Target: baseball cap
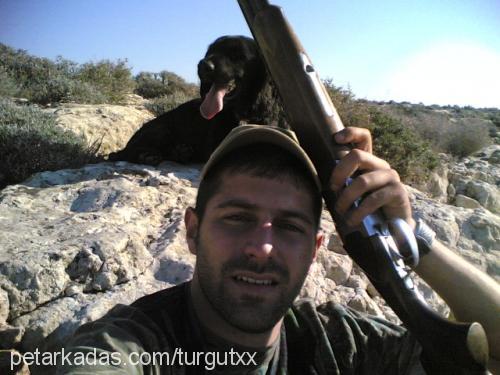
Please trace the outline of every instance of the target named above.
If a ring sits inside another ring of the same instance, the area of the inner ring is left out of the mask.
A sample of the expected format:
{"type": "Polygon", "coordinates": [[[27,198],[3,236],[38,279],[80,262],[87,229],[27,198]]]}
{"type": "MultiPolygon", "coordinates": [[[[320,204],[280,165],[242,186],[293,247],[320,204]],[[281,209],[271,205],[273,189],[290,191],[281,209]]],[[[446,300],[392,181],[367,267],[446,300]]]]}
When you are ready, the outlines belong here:
{"type": "Polygon", "coordinates": [[[275,126],[265,125],[246,124],[235,127],[224,139],[211,155],[201,172],[201,179],[203,179],[211,168],[217,164],[222,158],[230,152],[236,149],[253,144],[262,143],[272,144],[281,148],[293,155],[304,165],[316,184],[316,186],[321,192],[321,184],[316,170],[312,162],[306,153],[301,147],[296,135],[293,131],[275,126]]]}

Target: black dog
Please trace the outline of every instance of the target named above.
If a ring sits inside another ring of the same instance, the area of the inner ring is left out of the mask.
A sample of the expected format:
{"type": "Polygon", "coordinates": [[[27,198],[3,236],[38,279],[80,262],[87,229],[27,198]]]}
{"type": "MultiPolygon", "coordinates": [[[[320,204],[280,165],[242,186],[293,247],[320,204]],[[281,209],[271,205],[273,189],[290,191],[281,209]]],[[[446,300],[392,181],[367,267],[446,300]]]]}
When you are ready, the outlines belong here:
{"type": "Polygon", "coordinates": [[[164,160],[169,160],[185,163],[206,161],[212,152],[230,131],[241,122],[261,124],[272,124],[286,127],[281,106],[268,77],[266,69],[253,40],[242,36],[225,36],[219,38],[209,46],[205,56],[198,64],[198,73],[200,80],[200,98],[192,100],[148,122],[134,134],[124,149],[108,156],[111,161],[121,160],[155,165],[164,160]]]}

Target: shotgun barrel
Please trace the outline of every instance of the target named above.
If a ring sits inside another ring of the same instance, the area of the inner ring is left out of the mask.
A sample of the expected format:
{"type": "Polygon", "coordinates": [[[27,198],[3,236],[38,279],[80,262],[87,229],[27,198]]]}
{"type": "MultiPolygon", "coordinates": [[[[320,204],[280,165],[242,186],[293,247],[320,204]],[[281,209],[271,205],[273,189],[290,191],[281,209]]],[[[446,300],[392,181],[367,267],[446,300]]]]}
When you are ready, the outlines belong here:
{"type": "Polygon", "coordinates": [[[335,212],[335,195],[328,186],[330,174],[338,161],[351,149],[347,146],[336,144],[334,137],[344,126],[315,68],[280,7],[272,5],[266,0],[237,0],[282,100],[287,118],[302,146],[314,163],[323,186],[323,196],[328,209],[332,215],[346,251],[365,272],[378,291],[420,343],[423,349],[421,359],[428,374],[486,374],[486,364],[488,356],[488,345],[484,330],[479,323],[452,323],[429,308],[416,289],[394,240],[391,235],[391,227],[380,212],[368,216],[359,227],[351,228],[335,212]]]}

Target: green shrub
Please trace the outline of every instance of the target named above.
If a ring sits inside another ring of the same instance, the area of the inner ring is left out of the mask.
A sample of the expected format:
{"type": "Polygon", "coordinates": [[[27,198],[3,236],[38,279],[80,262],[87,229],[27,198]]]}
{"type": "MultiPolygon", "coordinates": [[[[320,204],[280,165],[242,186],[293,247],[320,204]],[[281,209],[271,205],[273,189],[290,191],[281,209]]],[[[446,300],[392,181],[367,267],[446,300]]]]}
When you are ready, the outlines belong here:
{"type": "Polygon", "coordinates": [[[14,97],[18,95],[19,93],[19,88],[16,83],[14,78],[10,76],[6,69],[1,66],[0,67],[0,96],[5,97],[14,97]]]}
{"type": "Polygon", "coordinates": [[[345,126],[351,126],[367,128],[372,132],[374,154],[389,162],[392,167],[398,172],[405,183],[414,184],[425,182],[429,175],[429,171],[435,168],[437,164],[437,159],[434,155],[428,142],[424,141],[412,128],[389,116],[384,114],[365,102],[357,100],[351,90],[336,87],[330,79],[324,81],[325,87],[345,126]]]}
{"type": "Polygon", "coordinates": [[[490,136],[490,130],[488,126],[482,123],[469,119],[460,122],[454,126],[454,128],[445,133],[443,141],[447,152],[458,157],[465,157],[491,144],[493,139],[490,136]]]}
{"type": "Polygon", "coordinates": [[[126,97],[126,95],[132,92],[135,86],[131,73],[130,68],[127,67],[127,60],[119,60],[115,63],[108,60],[103,60],[96,63],[86,63],[82,65],[75,77],[79,81],[95,86],[108,100],[111,103],[122,103],[126,97]]]}
{"type": "Polygon", "coordinates": [[[5,96],[22,96],[35,103],[44,104],[65,101],[96,104],[101,103],[120,103],[128,93],[132,92],[135,85],[130,69],[126,65],[126,60],[120,60],[116,63],[106,60],[95,63],[91,62],[81,65],[61,57],[56,58],[55,62],[45,58],[34,57],[21,50],[15,50],[0,43],[0,93],[6,91],[5,96]],[[9,78],[11,83],[6,82],[5,75],[9,78]],[[18,88],[14,95],[13,87],[18,88]],[[2,89],[5,85],[6,89],[2,89]]]}
{"type": "Polygon", "coordinates": [[[187,96],[193,98],[197,96],[198,92],[198,88],[196,85],[188,83],[182,78],[174,73],[166,71],[161,71],[160,73],[140,72],[135,78],[136,84],[135,93],[145,98],[157,98],[173,94],[177,92],[183,93],[187,96]]]}
{"type": "Polygon", "coordinates": [[[429,176],[428,172],[434,169],[437,165],[438,161],[431,149],[430,145],[425,141],[414,131],[400,122],[372,108],[371,113],[371,122],[370,129],[372,133],[373,139],[374,154],[390,163],[391,167],[398,171],[403,181],[408,184],[414,184],[419,185],[425,182],[429,176]]]}
{"type": "Polygon", "coordinates": [[[188,96],[185,92],[177,91],[172,94],[157,98],[153,99],[144,106],[149,110],[157,116],[169,111],[190,100],[194,97],[188,96]]]}
{"type": "Polygon", "coordinates": [[[364,103],[357,100],[351,90],[338,87],[336,87],[331,79],[325,79],[323,82],[328,93],[337,111],[343,122],[344,126],[369,127],[371,123],[369,106],[364,103]]]}
{"type": "Polygon", "coordinates": [[[0,99],[0,189],[6,185],[21,182],[34,173],[49,170],[57,170],[65,168],[76,168],[90,162],[96,161],[95,155],[96,147],[88,147],[85,140],[71,132],[62,130],[55,125],[55,119],[52,114],[48,114],[33,106],[19,106],[7,99],[0,99]]]}

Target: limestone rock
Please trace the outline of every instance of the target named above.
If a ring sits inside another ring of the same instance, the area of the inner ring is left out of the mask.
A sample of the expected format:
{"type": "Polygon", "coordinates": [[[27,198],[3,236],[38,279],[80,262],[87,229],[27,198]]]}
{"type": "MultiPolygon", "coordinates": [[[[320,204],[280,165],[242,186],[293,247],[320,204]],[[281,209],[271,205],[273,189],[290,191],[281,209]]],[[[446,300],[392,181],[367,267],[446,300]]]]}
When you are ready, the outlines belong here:
{"type": "Polygon", "coordinates": [[[500,281],[500,274],[498,270],[498,259],[500,259],[500,217],[482,207],[470,209],[443,204],[429,199],[422,193],[408,187],[412,201],[414,212],[425,220],[437,234],[437,238],[484,271],[488,272],[492,277],[500,281]]]}
{"type": "Polygon", "coordinates": [[[23,184],[10,186],[0,192],[0,281],[1,299],[8,295],[8,313],[2,310],[2,315],[10,326],[24,328],[24,332],[19,349],[26,350],[36,348],[51,332],[62,341],[83,322],[100,317],[116,303],[130,303],[143,295],[189,279],[192,273],[194,259],[185,246],[181,226],[184,208],[193,203],[199,168],[178,167],[171,162],[155,168],[119,162],[89,165],[81,169],[39,173],[23,184]]]}
{"type": "Polygon", "coordinates": [[[0,325],[5,323],[6,322],[8,318],[10,305],[9,303],[8,294],[5,290],[0,288],[0,325]]]}
{"type": "Polygon", "coordinates": [[[358,311],[367,313],[372,315],[379,316],[384,316],[384,315],[380,307],[376,303],[368,294],[365,289],[356,289],[356,293],[354,297],[348,302],[348,306],[352,307],[358,311]]]}
{"type": "MultiPolygon", "coordinates": [[[[163,289],[190,279],[193,271],[194,257],[188,250],[184,239],[183,214],[186,207],[193,204],[201,166],[184,166],[167,162],[155,167],[118,162],[88,165],[80,169],[39,173],[22,184],[10,186],[0,191],[0,342],[8,348],[31,351],[37,348],[57,348],[83,323],[99,318],[117,303],[130,303],[144,295],[163,289]]],[[[398,322],[397,318],[355,263],[346,255],[329,214],[324,211],[322,219],[322,230],[326,238],[311,269],[299,296],[313,298],[318,304],[331,300],[398,322]]],[[[438,238],[482,269],[499,279],[499,242],[500,224],[498,216],[482,207],[472,209],[450,206],[432,199],[417,190],[409,188],[414,208],[437,232],[438,238]]],[[[432,291],[417,279],[416,285],[429,303],[444,315],[448,308],[432,291]]]]}
{"type": "Polygon", "coordinates": [[[448,198],[448,188],[449,184],[448,177],[448,165],[451,159],[445,154],[439,154],[440,164],[431,174],[428,182],[426,188],[431,197],[441,202],[447,202],[448,198]]]}
{"type": "Polygon", "coordinates": [[[84,135],[89,144],[100,144],[99,154],[106,155],[112,152],[122,149],[135,132],[146,122],[155,117],[152,113],[145,109],[143,105],[144,101],[136,97],[130,97],[129,103],[136,103],[128,106],[102,104],[104,105],[94,105],[67,103],[59,105],[58,107],[45,109],[48,112],[54,113],[56,117],[56,122],[60,127],[78,134],[84,135]]]}
{"type": "Polygon", "coordinates": [[[491,184],[489,184],[483,181],[476,181],[472,180],[467,183],[465,189],[465,194],[479,202],[482,206],[494,213],[500,213],[500,194],[497,187],[491,184]]]}
{"type": "Polygon", "coordinates": [[[336,253],[332,251],[321,251],[318,256],[319,260],[322,264],[325,270],[325,277],[326,277],[332,280],[338,285],[343,285],[349,278],[351,273],[353,261],[348,255],[341,255],[336,253]]]}
{"type": "Polygon", "coordinates": [[[459,194],[455,196],[455,206],[460,207],[472,209],[478,208],[481,206],[479,202],[472,198],[459,194]]]}
{"type": "Polygon", "coordinates": [[[31,375],[27,364],[23,361],[21,353],[15,350],[0,350],[0,373],[4,374],[15,375],[31,375]]]}
{"type": "MultiPolygon", "coordinates": [[[[449,182],[454,188],[454,194],[467,196],[477,201],[484,207],[497,215],[500,211],[500,193],[498,189],[500,182],[500,167],[498,161],[498,155],[500,155],[500,145],[492,145],[475,154],[461,160],[457,163],[450,166],[448,176],[449,182]]],[[[449,194],[449,199],[454,197],[449,194]]],[[[463,200],[458,201],[463,203],[463,200]]]]}

